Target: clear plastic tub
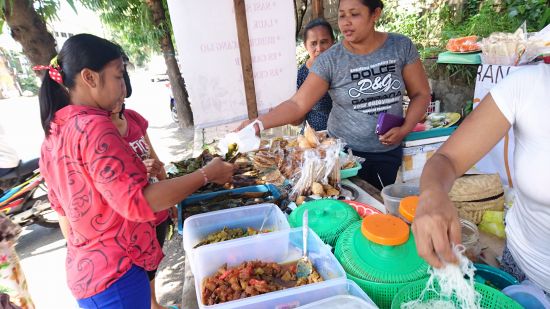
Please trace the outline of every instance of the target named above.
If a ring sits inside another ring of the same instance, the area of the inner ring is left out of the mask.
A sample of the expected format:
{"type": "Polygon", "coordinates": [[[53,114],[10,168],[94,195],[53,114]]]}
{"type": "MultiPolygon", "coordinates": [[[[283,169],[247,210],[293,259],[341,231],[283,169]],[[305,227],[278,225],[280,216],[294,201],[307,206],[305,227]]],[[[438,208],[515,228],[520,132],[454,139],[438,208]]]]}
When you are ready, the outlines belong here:
{"type": "Polygon", "coordinates": [[[337,309],[366,309],[379,308],[374,305],[370,304],[359,298],[354,296],[346,295],[338,295],[340,296],[335,296],[322,300],[303,306],[298,307],[296,308],[309,309],[322,309],[326,308],[337,309]]]}
{"type": "Polygon", "coordinates": [[[300,305],[299,296],[316,301],[325,297],[335,284],[346,282],[346,275],[342,267],[331,252],[330,246],[325,245],[319,237],[310,228],[308,242],[308,255],[315,268],[325,281],[246,298],[211,306],[204,305],[202,301],[202,283],[207,277],[215,274],[220,266],[227,263],[227,267],[234,267],[246,261],[257,260],[282,264],[297,261],[302,255],[302,227],[279,231],[220,243],[215,246],[206,246],[197,248],[195,252],[195,283],[197,299],[200,308],[293,308],[300,305]],[[313,299],[316,294],[317,298],[313,299]]]}
{"type": "MultiPolygon", "coordinates": [[[[290,227],[285,215],[276,204],[267,203],[243,207],[235,208],[205,213],[192,216],[185,220],[183,232],[183,246],[189,260],[191,270],[194,272],[195,267],[194,262],[194,251],[193,247],[200,242],[210,234],[221,230],[225,227],[230,228],[249,228],[260,229],[265,216],[267,216],[266,222],[263,228],[265,230],[277,231],[291,228],[290,227]]],[[[216,243],[204,246],[214,246],[220,243],[216,243]]]]}
{"type": "Polygon", "coordinates": [[[397,216],[399,216],[398,210],[401,199],[408,196],[419,195],[419,189],[418,185],[410,184],[398,183],[386,186],[382,189],[381,193],[387,213],[397,216]]]}
{"type": "MultiPolygon", "coordinates": [[[[340,283],[330,288],[326,288],[322,290],[317,290],[314,296],[322,294],[324,298],[320,300],[312,302],[308,304],[296,307],[302,309],[323,309],[327,308],[336,309],[373,309],[378,308],[363,290],[361,290],[357,284],[350,280],[345,283],[346,289],[343,290],[344,284],[340,283]]],[[[304,299],[305,296],[300,297],[302,305],[303,303],[312,298],[304,299]]]]}
{"type": "Polygon", "coordinates": [[[178,233],[183,234],[183,230],[184,216],[185,208],[196,203],[203,202],[217,198],[221,196],[230,195],[238,195],[250,193],[267,193],[267,197],[271,202],[271,200],[275,201],[281,198],[281,194],[277,188],[277,187],[271,184],[262,185],[250,186],[227,190],[224,190],[207,193],[194,194],[188,197],[177,205],[178,211],[178,233]]]}

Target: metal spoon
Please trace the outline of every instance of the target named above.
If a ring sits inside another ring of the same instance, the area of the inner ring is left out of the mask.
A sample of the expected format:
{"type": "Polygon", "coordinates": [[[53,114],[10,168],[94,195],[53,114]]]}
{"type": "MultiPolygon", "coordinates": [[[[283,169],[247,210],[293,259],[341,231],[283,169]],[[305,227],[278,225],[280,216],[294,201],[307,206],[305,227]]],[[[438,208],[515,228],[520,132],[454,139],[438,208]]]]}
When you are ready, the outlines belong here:
{"type": "Polygon", "coordinates": [[[309,231],[308,224],[308,210],[305,210],[303,216],[303,255],[301,259],[297,263],[297,279],[303,278],[307,278],[312,272],[313,266],[307,255],[308,231],[309,231]]]}

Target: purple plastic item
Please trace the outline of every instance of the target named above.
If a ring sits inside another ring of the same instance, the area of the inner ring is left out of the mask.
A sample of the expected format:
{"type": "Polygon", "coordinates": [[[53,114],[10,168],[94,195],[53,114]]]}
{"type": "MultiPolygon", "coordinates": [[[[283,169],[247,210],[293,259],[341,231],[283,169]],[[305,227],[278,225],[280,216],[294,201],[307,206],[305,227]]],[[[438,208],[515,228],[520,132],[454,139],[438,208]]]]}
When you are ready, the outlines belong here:
{"type": "Polygon", "coordinates": [[[391,129],[403,125],[405,119],[403,117],[387,113],[379,113],[376,128],[376,134],[381,135],[385,134],[387,132],[391,129]]]}

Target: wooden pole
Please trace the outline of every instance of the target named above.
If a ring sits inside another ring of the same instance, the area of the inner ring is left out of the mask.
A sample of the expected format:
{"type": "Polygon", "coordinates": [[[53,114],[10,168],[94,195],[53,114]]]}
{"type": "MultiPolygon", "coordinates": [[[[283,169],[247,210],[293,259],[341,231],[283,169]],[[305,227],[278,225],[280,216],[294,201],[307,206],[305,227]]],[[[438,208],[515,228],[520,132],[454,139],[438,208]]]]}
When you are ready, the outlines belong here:
{"type": "Polygon", "coordinates": [[[323,4],[323,0],[313,0],[312,3],[313,7],[312,8],[312,14],[313,19],[320,18],[324,18],[324,11],[323,4]]]}
{"type": "Polygon", "coordinates": [[[257,102],[254,81],[250,46],[247,23],[245,0],[234,0],[234,5],[237,29],[240,54],[243,79],[249,119],[254,119],[258,117],[257,102]]]}

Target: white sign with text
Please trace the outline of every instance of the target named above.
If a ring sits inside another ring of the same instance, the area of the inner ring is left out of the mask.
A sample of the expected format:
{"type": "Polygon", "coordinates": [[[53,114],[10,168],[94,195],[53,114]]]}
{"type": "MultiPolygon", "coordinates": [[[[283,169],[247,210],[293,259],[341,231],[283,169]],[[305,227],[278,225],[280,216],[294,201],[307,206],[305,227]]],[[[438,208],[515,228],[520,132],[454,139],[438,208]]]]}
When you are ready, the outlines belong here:
{"type": "MultiPolygon", "coordinates": [[[[168,0],[168,4],[182,71],[190,98],[196,128],[210,127],[242,120],[247,118],[247,108],[242,73],[233,0],[168,0]]],[[[257,103],[259,113],[264,113],[269,109],[290,98],[296,92],[296,57],[295,24],[292,0],[245,0],[257,103]]]]}

